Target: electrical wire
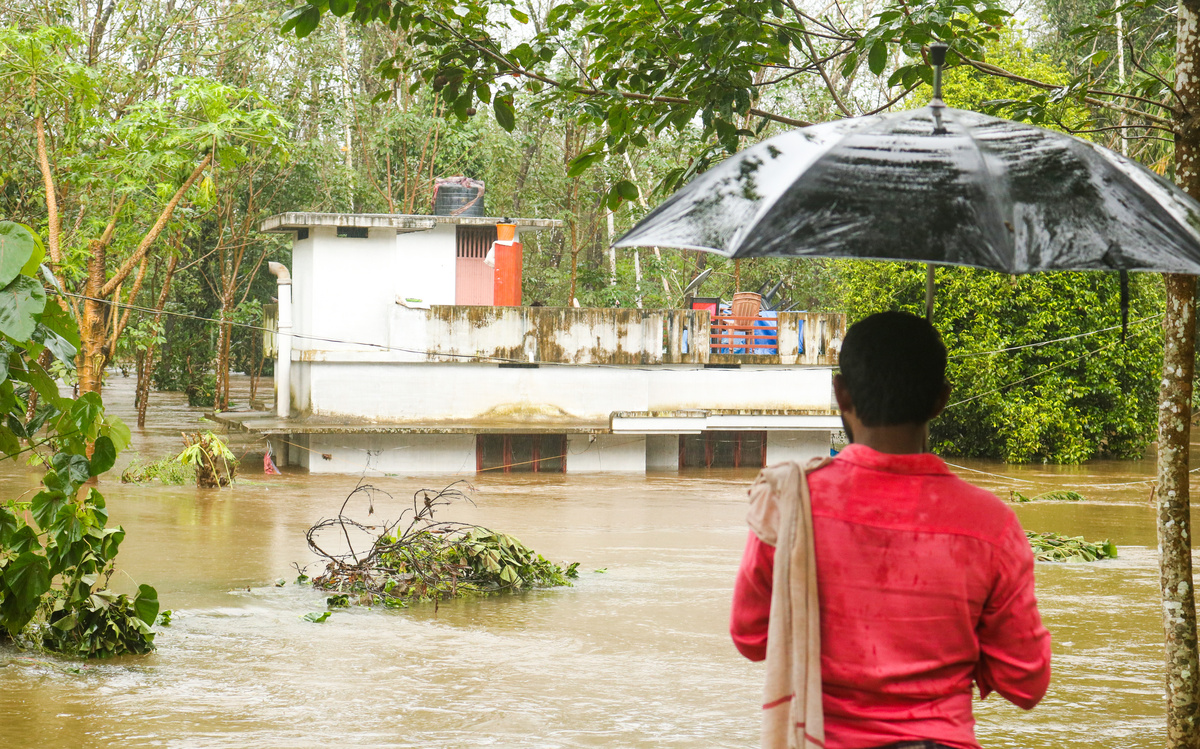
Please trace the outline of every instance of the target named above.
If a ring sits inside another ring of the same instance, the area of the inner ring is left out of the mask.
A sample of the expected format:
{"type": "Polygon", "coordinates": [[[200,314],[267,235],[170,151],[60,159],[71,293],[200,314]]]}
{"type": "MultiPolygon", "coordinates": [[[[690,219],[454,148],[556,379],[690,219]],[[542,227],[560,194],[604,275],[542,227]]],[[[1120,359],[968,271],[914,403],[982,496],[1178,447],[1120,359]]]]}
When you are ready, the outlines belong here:
{"type": "Polygon", "coordinates": [[[1114,341],[1108,344],[1089,351],[1081,355],[1046,368],[1029,376],[1020,379],[974,395],[968,398],[949,404],[945,408],[951,408],[1000,391],[1013,386],[1033,379],[1097,353],[1111,348],[1119,344],[1119,341],[1114,341]]]}
{"type": "MultiPolygon", "coordinates": [[[[1065,337],[987,351],[957,354],[947,357],[951,360],[996,354],[1037,347],[1083,338],[1105,332],[1122,329],[1122,324],[1065,337]]],[[[1162,317],[1163,313],[1152,314],[1129,323],[1128,328],[1162,317]]]]}

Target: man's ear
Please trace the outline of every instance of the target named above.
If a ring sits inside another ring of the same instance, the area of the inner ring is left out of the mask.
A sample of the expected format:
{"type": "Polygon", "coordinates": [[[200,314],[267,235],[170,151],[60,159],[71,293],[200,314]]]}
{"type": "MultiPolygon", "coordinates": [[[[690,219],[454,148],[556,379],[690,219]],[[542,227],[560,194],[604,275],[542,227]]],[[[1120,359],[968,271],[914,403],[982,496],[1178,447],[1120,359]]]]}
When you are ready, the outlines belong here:
{"type": "Polygon", "coordinates": [[[947,381],[944,382],[936,400],[932,413],[928,419],[931,420],[939,415],[943,412],[947,405],[952,391],[952,385],[947,381]]]}
{"type": "Polygon", "coordinates": [[[835,399],[838,405],[839,410],[844,413],[853,413],[854,409],[854,405],[844,378],[840,373],[833,376],[833,387],[835,399]]]}

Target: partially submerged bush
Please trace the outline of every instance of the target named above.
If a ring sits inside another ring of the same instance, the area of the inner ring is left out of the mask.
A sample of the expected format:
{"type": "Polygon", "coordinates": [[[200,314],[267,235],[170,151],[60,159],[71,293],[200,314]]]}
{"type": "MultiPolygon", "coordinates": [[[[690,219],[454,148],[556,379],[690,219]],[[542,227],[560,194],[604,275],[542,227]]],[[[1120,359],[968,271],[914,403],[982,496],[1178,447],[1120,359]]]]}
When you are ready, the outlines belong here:
{"type": "Polygon", "coordinates": [[[319,521],[307,533],[309,548],[328,561],[323,572],[311,580],[314,587],[340,594],[329,600],[400,607],[412,601],[433,601],[463,595],[571,585],[577,575],[578,562],[563,566],[549,561],[514,537],[475,525],[433,520],[436,510],[457,499],[471,501],[458,486],[458,482],[440,491],[422,490],[415,493],[409,522],[402,532],[397,529],[411,510],[405,510],[397,521],[380,525],[364,525],[345,515],[346,507],[356,496],[368,500],[368,515],[374,514],[374,494],[390,496],[374,487],[360,484],[347,498],[337,518],[319,521]],[[336,531],[338,539],[351,546],[347,553],[329,553],[317,541],[326,531],[336,531]],[[370,549],[362,553],[355,550],[351,535],[370,539],[370,549]]]}
{"type": "Polygon", "coordinates": [[[1022,503],[1040,500],[1061,501],[1081,501],[1085,500],[1084,496],[1077,492],[1069,490],[1055,490],[1032,496],[1027,496],[1016,490],[1010,490],[1010,497],[1011,501],[1022,503]]]}
{"type": "Polygon", "coordinates": [[[237,459],[225,443],[211,431],[200,433],[184,434],[185,449],[178,456],[179,463],[194,468],[197,485],[201,487],[218,487],[232,484],[236,475],[237,467],[237,459]]]}
{"type": "Polygon", "coordinates": [[[169,456],[150,463],[143,464],[139,461],[134,461],[124,470],[121,476],[122,483],[146,483],[156,480],[165,485],[179,486],[196,482],[196,470],[194,466],[182,464],[177,456],[169,456]]]}
{"type": "Polygon", "coordinates": [[[95,488],[82,489],[86,481],[111,469],[119,447],[128,442],[128,431],[119,421],[104,416],[98,395],[86,394],[70,405],[55,424],[59,434],[70,431],[71,437],[55,439],[57,451],[48,459],[42,489],[27,502],[10,502],[0,508],[0,639],[11,639],[18,644],[83,657],[104,657],[153,651],[154,633],[150,630],[160,608],[155,588],[142,584],[133,598],[108,589],[117,553],[126,532],[120,527],[110,528],[104,499],[95,488]],[[90,459],[85,455],[90,445],[93,453],[90,459]]]}
{"type": "Polygon", "coordinates": [[[1094,543],[1085,541],[1083,537],[1068,537],[1051,532],[1041,533],[1025,531],[1030,542],[1036,561],[1061,562],[1089,562],[1107,558],[1116,558],[1118,554],[1117,546],[1110,540],[1094,543]]]}

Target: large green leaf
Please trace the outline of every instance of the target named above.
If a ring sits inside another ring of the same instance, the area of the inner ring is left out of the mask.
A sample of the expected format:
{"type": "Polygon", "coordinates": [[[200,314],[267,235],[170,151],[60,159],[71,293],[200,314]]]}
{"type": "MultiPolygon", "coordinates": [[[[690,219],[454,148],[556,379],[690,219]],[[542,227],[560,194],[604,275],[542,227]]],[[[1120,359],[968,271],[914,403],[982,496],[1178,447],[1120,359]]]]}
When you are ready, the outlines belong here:
{"type": "Polygon", "coordinates": [[[494,113],[498,124],[506,131],[510,132],[514,129],[515,123],[515,114],[512,97],[501,97],[497,96],[493,102],[494,113]]]}
{"type": "Polygon", "coordinates": [[[44,556],[26,550],[6,566],[2,579],[14,598],[14,605],[30,616],[40,602],[41,596],[49,590],[51,580],[49,564],[44,556]]]}
{"type": "Polygon", "coordinates": [[[133,603],[137,617],[148,625],[153,625],[158,615],[160,608],[160,602],[155,588],[146,584],[139,585],[137,596],[133,603]]]}
{"type": "Polygon", "coordinates": [[[32,335],[36,327],[36,316],[42,312],[45,306],[46,298],[45,291],[39,282],[27,276],[18,275],[0,291],[0,332],[18,341],[27,341],[32,335]]]}
{"type": "Polygon", "coordinates": [[[19,275],[23,266],[28,262],[35,251],[36,245],[34,237],[26,227],[10,221],[0,221],[0,286],[6,286],[19,275]]]}
{"type": "Polygon", "coordinates": [[[52,465],[61,477],[65,478],[71,484],[76,486],[83,483],[92,476],[88,459],[85,456],[60,452],[55,454],[52,459],[52,465]]]}
{"type": "Polygon", "coordinates": [[[90,461],[90,476],[97,476],[111,469],[116,460],[117,452],[111,437],[102,435],[95,442],[93,455],[90,461]]]}
{"type": "Polygon", "coordinates": [[[46,529],[53,520],[66,501],[65,495],[60,491],[40,491],[32,498],[30,507],[33,518],[40,528],[46,529]]]}

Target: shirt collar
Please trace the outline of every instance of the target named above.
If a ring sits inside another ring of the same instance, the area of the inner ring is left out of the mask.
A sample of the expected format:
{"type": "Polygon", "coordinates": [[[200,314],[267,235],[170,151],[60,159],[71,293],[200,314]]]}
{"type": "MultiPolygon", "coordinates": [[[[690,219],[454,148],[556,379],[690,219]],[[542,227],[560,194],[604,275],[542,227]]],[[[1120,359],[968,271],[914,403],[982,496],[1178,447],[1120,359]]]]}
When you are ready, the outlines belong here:
{"type": "Polygon", "coordinates": [[[836,456],[835,460],[842,460],[864,468],[900,474],[953,474],[941,458],[931,453],[905,454],[889,454],[880,452],[860,444],[849,444],[836,456]]]}

